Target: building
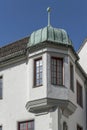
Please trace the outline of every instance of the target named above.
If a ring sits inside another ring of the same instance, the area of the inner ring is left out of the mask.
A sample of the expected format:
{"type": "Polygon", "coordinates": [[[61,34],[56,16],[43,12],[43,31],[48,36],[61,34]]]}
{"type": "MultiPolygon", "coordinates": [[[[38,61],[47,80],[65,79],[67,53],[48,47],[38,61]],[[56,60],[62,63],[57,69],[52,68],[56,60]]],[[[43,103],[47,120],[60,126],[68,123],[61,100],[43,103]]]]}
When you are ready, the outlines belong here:
{"type": "Polygon", "coordinates": [[[86,90],[87,82],[86,84],[87,76],[85,72],[79,63],[79,56],[75,51],[73,47],[72,43],[66,31],[62,29],[53,28],[50,24],[50,20],[48,26],[33,32],[30,36],[0,48],[0,130],[87,130],[86,109],[86,90]]]}
{"type": "Polygon", "coordinates": [[[80,58],[79,62],[86,73],[87,73],[87,61],[86,57],[87,51],[86,52],[87,46],[87,38],[83,41],[82,46],[81,44],[79,51],[78,49],[78,54],[80,58]]]}

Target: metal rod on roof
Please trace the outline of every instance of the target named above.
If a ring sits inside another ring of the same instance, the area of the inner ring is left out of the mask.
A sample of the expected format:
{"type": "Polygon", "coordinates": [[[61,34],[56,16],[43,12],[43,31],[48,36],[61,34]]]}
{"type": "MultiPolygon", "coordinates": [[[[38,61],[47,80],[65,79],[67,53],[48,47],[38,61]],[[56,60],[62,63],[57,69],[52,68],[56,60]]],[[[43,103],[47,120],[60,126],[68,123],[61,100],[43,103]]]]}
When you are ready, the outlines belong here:
{"type": "Polygon", "coordinates": [[[50,26],[50,16],[51,8],[49,7],[47,8],[48,16],[48,26],[50,26]]]}

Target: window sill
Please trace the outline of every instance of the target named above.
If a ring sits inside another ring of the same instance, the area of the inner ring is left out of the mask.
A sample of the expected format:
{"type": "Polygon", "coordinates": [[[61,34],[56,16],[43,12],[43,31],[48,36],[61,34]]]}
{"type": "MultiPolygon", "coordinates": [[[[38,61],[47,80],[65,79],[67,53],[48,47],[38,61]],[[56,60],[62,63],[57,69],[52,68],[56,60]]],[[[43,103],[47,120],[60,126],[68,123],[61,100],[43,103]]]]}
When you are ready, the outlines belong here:
{"type": "Polygon", "coordinates": [[[36,86],[33,86],[33,88],[43,87],[42,86],[44,85],[40,85],[36,86]]]}
{"type": "Polygon", "coordinates": [[[54,87],[58,87],[67,88],[63,85],[60,85],[50,84],[54,87]]]}
{"type": "Polygon", "coordinates": [[[83,109],[83,105],[81,105],[77,103],[78,106],[82,109],[83,109]]]}

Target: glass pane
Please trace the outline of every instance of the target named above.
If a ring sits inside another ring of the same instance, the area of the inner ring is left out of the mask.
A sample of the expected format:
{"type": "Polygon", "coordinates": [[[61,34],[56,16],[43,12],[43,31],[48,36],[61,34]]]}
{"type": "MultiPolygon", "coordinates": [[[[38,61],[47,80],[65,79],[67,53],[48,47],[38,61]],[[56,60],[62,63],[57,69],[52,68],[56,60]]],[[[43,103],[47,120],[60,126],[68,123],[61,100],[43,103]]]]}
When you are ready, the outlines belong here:
{"type": "Polygon", "coordinates": [[[42,85],[42,79],[40,79],[40,81],[39,85],[42,85]]]}
{"type": "Polygon", "coordinates": [[[56,78],[54,78],[54,83],[56,86],[56,78]]]}
{"type": "Polygon", "coordinates": [[[39,73],[37,73],[36,78],[37,79],[39,79],[39,73]]]}
{"type": "Polygon", "coordinates": [[[32,128],[31,123],[30,121],[28,124],[28,128],[32,128]]]}
{"type": "Polygon", "coordinates": [[[36,72],[39,72],[39,65],[36,69],[36,72]]]}
{"type": "Polygon", "coordinates": [[[39,61],[36,61],[36,66],[39,66],[39,61]]]}
{"type": "Polygon", "coordinates": [[[26,123],[21,123],[20,126],[20,130],[26,130],[26,123]]]}
{"type": "Polygon", "coordinates": [[[40,66],[40,73],[42,70],[42,66],[40,66]]]}
{"type": "Polygon", "coordinates": [[[40,60],[40,66],[42,66],[42,60],[40,60]]]}
{"type": "Polygon", "coordinates": [[[36,84],[38,87],[39,83],[39,80],[37,79],[36,84]]]}
{"type": "Polygon", "coordinates": [[[56,60],[54,60],[54,65],[56,65],[56,60]]]}
{"type": "Polygon", "coordinates": [[[42,73],[40,73],[40,79],[42,79],[42,73]]]}

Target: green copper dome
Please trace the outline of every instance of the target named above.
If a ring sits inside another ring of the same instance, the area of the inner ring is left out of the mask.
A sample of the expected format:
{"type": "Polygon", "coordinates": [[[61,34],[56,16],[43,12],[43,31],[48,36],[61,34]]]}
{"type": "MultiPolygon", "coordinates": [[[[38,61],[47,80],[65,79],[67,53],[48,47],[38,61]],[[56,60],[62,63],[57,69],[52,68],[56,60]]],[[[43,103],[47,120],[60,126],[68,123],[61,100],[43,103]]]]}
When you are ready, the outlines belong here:
{"type": "Polygon", "coordinates": [[[64,29],[60,29],[54,28],[52,26],[49,26],[45,27],[36,31],[35,31],[31,34],[29,42],[27,46],[28,47],[30,47],[39,44],[37,43],[41,43],[47,41],[55,42],[61,44],[65,44],[72,45],[72,44],[68,36],[66,31],[64,29]]]}

